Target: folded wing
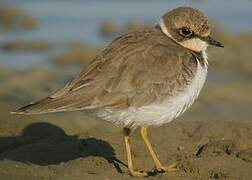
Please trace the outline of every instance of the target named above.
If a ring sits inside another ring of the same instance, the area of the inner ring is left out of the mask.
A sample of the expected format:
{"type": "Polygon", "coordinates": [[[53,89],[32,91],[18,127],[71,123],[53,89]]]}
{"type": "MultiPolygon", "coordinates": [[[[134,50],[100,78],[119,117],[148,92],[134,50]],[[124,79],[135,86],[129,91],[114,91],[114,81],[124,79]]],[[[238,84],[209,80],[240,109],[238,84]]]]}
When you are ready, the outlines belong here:
{"type": "Polygon", "coordinates": [[[167,38],[156,37],[146,30],[146,33],[134,32],[130,33],[117,39],[113,42],[99,55],[92,61],[87,70],[82,72],[62,88],[52,95],[35,103],[32,103],[16,111],[15,113],[35,114],[64,111],[71,111],[104,107],[118,109],[126,108],[129,106],[140,107],[160,100],[164,96],[171,96],[181,89],[176,88],[178,83],[185,85],[189,82],[184,81],[186,75],[192,76],[192,70],[185,69],[183,63],[194,63],[192,55],[188,51],[184,50],[176,51],[179,46],[172,42],[168,43],[167,38]]]}

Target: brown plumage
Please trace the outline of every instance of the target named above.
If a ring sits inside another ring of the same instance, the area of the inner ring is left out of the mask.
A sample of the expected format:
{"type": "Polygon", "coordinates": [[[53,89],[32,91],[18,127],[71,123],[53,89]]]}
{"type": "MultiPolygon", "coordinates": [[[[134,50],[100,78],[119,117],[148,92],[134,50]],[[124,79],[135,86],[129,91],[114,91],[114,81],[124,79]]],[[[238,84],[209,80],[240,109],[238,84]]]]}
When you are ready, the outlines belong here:
{"type": "Polygon", "coordinates": [[[16,113],[31,114],[88,109],[95,109],[97,116],[113,123],[123,125],[124,139],[127,154],[129,174],[133,176],[141,177],[160,172],[176,170],[176,165],[163,166],[159,160],[148,139],[146,127],[153,125],[158,126],[171,121],[177,117],[190,107],[198,96],[205,82],[208,66],[207,55],[206,51],[208,44],[220,47],[224,47],[221,43],[210,37],[210,28],[208,20],[200,11],[186,7],[181,7],[173,10],[165,14],[160,20],[159,24],[153,28],[147,28],[137,31],[131,32],[116,39],[108,46],[92,61],[87,70],[82,72],[64,87],[48,97],[42,100],[24,107],[16,111],[16,113]],[[131,129],[140,127],[140,133],[155,164],[155,169],[149,173],[135,170],[133,165],[129,138],[131,129]]]}
{"type": "Polygon", "coordinates": [[[161,32],[160,28],[156,27],[154,28],[147,28],[142,30],[129,33],[116,39],[106,48],[92,61],[87,70],[82,72],[77,76],[63,88],[59,90],[54,94],[40,101],[31,104],[16,111],[17,113],[34,114],[63,111],[69,111],[102,107],[111,107],[117,109],[126,108],[130,106],[139,107],[161,100],[165,96],[172,96],[184,89],[192,77],[197,65],[194,54],[196,53],[182,47],[161,32]]]}

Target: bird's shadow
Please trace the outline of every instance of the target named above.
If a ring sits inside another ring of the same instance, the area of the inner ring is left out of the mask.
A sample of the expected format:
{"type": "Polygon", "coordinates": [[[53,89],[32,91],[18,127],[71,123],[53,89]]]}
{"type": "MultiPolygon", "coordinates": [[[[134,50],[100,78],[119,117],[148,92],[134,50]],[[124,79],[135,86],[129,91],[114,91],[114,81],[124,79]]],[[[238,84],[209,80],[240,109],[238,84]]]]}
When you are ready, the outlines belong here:
{"type": "Polygon", "coordinates": [[[57,126],[49,123],[42,122],[40,123],[34,123],[29,125],[23,129],[22,135],[14,137],[4,137],[0,138],[0,160],[6,159],[45,166],[47,165],[58,164],[62,162],[67,162],[79,158],[84,158],[90,156],[97,156],[102,157],[110,163],[112,163],[118,172],[122,173],[120,165],[126,166],[125,164],[116,158],[114,150],[112,146],[107,142],[103,140],[92,138],[81,139],[77,136],[70,136],[65,133],[64,130],[57,126]]]}

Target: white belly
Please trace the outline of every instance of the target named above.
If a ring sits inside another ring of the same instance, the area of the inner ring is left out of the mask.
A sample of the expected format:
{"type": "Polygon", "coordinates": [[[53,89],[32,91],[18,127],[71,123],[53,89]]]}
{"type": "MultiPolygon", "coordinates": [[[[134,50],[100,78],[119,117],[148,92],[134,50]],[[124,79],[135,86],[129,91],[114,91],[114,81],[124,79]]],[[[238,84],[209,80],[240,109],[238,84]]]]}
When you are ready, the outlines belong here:
{"type": "Polygon", "coordinates": [[[207,72],[207,62],[206,58],[204,58],[206,62],[206,67],[202,67],[198,62],[197,71],[193,79],[188,87],[181,93],[176,96],[172,97],[168,97],[160,103],[154,103],[150,105],[138,108],[132,107],[126,110],[115,111],[108,109],[106,109],[97,114],[99,116],[108,121],[125,126],[134,128],[140,126],[152,126],[150,125],[158,126],[171,121],[177,117],[181,114],[192,105],[194,101],[198,96],[204,84],[206,78],[207,72]]]}

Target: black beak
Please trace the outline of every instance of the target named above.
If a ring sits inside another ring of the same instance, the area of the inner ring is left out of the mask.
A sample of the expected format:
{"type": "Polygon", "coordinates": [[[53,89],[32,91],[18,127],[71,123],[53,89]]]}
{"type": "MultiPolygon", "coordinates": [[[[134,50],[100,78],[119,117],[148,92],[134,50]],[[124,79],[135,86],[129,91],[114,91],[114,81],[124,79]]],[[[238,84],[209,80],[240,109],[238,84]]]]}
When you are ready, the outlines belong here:
{"type": "Polygon", "coordinates": [[[217,46],[218,47],[222,47],[223,49],[224,45],[220,42],[219,42],[211,37],[209,36],[205,37],[202,37],[201,39],[210,45],[217,46]]]}

